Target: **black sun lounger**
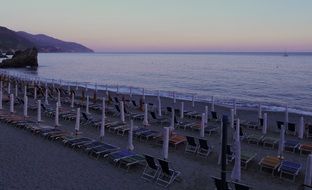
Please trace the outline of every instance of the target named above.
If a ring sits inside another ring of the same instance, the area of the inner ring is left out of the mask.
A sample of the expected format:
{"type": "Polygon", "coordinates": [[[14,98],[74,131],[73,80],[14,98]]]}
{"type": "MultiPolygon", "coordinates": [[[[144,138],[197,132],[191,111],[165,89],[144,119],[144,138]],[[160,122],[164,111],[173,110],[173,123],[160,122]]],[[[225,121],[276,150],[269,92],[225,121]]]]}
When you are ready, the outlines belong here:
{"type": "Polygon", "coordinates": [[[146,162],[146,166],[143,172],[141,177],[146,180],[150,181],[156,178],[157,174],[159,173],[160,167],[160,166],[155,163],[155,161],[154,157],[148,155],[144,155],[146,162]]]}

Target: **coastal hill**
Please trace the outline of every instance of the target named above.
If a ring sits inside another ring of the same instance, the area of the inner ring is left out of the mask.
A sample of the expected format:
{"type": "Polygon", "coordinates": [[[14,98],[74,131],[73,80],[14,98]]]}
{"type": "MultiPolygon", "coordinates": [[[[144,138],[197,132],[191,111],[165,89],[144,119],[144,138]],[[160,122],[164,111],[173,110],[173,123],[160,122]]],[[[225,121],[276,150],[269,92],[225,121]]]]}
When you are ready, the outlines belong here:
{"type": "Polygon", "coordinates": [[[0,27],[0,50],[5,51],[10,51],[23,50],[27,48],[37,47],[35,48],[37,48],[39,52],[47,52],[45,53],[54,52],[92,52],[94,51],[80,44],[73,42],[67,42],[42,34],[35,34],[37,35],[30,34],[26,32],[21,31],[17,32],[11,30],[5,27],[0,27]]]}

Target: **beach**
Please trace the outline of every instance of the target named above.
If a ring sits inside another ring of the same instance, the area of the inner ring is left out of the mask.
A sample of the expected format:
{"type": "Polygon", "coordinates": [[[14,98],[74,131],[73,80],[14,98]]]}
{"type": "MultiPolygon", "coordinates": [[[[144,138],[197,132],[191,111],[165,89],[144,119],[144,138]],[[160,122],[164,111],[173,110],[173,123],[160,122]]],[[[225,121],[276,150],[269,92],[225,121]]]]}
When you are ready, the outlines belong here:
{"type": "MultiPolygon", "coordinates": [[[[97,159],[78,149],[75,150],[65,146],[62,142],[49,140],[25,130],[11,126],[2,122],[0,130],[1,158],[1,189],[117,189],[161,189],[162,187],[153,182],[149,182],[141,178],[144,166],[132,167],[128,170],[122,167],[117,167],[104,158],[97,159]]],[[[204,138],[213,146],[213,152],[206,158],[183,152],[186,144],[179,144],[176,148],[170,146],[168,160],[173,167],[182,173],[168,189],[214,189],[214,184],[211,176],[220,176],[220,165],[218,165],[218,156],[220,152],[220,127],[216,132],[210,135],[206,134],[204,138]]],[[[296,189],[303,183],[307,154],[284,152],[285,159],[302,164],[302,169],[294,182],[279,178],[277,173],[273,178],[269,172],[259,172],[259,161],[266,155],[277,156],[277,148],[266,148],[242,141],[242,150],[246,150],[257,154],[254,160],[249,163],[247,169],[242,169],[242,182],[251,186],[256,190],[264,188],[271,189],[296,189]]],[[[134,138],[134,152],[141,154],[147,154],[157,158],[162,158],[162,145],[156,144],[153,140],[147,141],[134,138]]],[[[127,149],[128,135],[118,135],[107,130],[103,141],[117,146],[123,149],[127,149]]],[[[284,118],[284,112],[269,113],[269,120],[268,135],[279,138],[279,133],[276,129],[275,122],[284,118]]],[[[82,136],[94,139],[99,139],[99,129],[91,126],[81,126],[80,131],[82,136]]],[[[255,121],[257,117],[257,110],[238,110],[238,116],[243,120],[255,121]]],[[[60,119],[60,125],[59,129],[74,132],[75,121],[68,121],[60,119]]],[[[176,128],[175,132],[180,135],[192,136],[199,138],[199,130],[182,129],[176,128]]],[[[192,102],[185,102],[185,109],[202,112],[205,104],[198,102],[192,108],[192,102]]],[[[40,126],[54,126],[54,119],[43,114],[40,126]]],[[[161,132],[163,127],[168,127],[168,124],[151,124],[148,128],[161,132]]],[[[169,98],[162,98],[162,104],[164,108],[173,105],[173,100],[169,98]]],[[[229,108],[215,106],[216,112],[229,115],[229,108]]],[[[289,113],[289,122],[298,122],[299,115],[289,113]]],[[[157,97],[153,96],[145,96],[146,103],[156,103],[157,97]]],[[[228,126],[228,144],[232,143],[233,130],[228,126]]],[[[101,112],[90,109],[92,117],[101,118],[101,112]]],[[[17,105],[15,109],[19,115],[23,114],[23,105],[17,105]]],[[[247,134],[260,133],[262,130],[244,129],[247,134]]],[[[229,181],[234,162],[227,164],[229,181]]],[[[31,118],[36,121],[36,111],[28,111],[31,118]]],[[[120,120],[119,116],[107,115],[111,121],[120,120]]],[[[286,139],[298,140],[297,136],[286,135],[286,139]]],[[[142,121],[135,121],[134,126],[143,126],[142,121]]],[[[4,110],[9,110],[9,104],[4,102],[4,110]]],[[[133,99],[137,101],[142,97],[134,94],[133,99]]],[[[98,92],[98,105],[101,101],[101,92],[98,92]]],[[[62,108],[69,108],[68,104],[62,102],[62,108]]],[[[305,122],[311,122],[311,117],[305,117],[305,122]]],[[[208,125],[221,125],[209,121],[208,125]]],[[[179,99],[174,106],[179,107],[180,101],[179,99]]],[[[308,138],[303,140],[299,143],[309,142],[308,138]]],[[[49,105],[56,105],[50,99],[49,105]]],[[[200,119],[189,119],[196,121],[200,124],[200,119]]],[[[114,92],[110,92],[111,97],[115,96],[114,92]]],[[[76,102],[80,101],[77,93],[76,102]]],[[[128,96],[119,94],[118,97],[128,96]]],[[[83,112],[85,107],[80,107],[83,112]]],[[[130,119],[126,119],[127,125],[130,119]]],[[[90,96],[93,91],[89,90],[90,96]]]]}

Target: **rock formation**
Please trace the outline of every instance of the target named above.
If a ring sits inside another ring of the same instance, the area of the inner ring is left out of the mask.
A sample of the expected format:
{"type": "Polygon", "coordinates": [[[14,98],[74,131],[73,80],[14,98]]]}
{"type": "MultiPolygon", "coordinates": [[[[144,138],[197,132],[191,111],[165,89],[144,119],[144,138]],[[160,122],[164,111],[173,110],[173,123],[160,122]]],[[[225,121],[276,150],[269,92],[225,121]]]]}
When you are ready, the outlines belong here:
{"type": "Polygon", "coordinates": [[[16,51],[12,58],[3,60],[1,64],[0,62],[0,68],[21,68],[26,67],[37,68],[38,66],[38,60],[37,58],[38,52],[36,48],[31,48],[23,51],[16,51]]]}

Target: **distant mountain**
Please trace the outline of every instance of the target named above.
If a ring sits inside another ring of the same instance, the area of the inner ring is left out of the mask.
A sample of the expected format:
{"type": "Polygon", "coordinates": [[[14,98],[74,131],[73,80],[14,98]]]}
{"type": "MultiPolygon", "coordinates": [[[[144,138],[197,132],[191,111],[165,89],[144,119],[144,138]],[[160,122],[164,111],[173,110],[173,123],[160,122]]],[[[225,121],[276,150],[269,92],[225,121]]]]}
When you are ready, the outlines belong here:
{"type": "Polygon", "coordinates": [[[35,45],[39,50],[41,52],[92,52],[94,51],[80,44],[73,42],[67,42],[42,34],[33,35],[22,31],[19,32],[17,32],[18,35],[30,41],[35,44],[35,45]]]}
{"type": "Polygon", "coordinates": [[[15,32],[7,28],[3,27],[0,26],[0,50],[6,51],[9,50],[14,49],[12,50],[24,49],[35,46],[32,42],[20,36],[15,32]]]}
{"type": "Polygon", "coordinates": [[[37,48],[39,52],[92,52],[94,51],[80,44],[73,42],[67,42],[42,34],[40,34],[34,35],[23,31],[15,32],[4,27],[0,27],[0,51],[1,49],[5,51],[10,50],[27,49],[25,48],[35,47],[37,48]]]}

